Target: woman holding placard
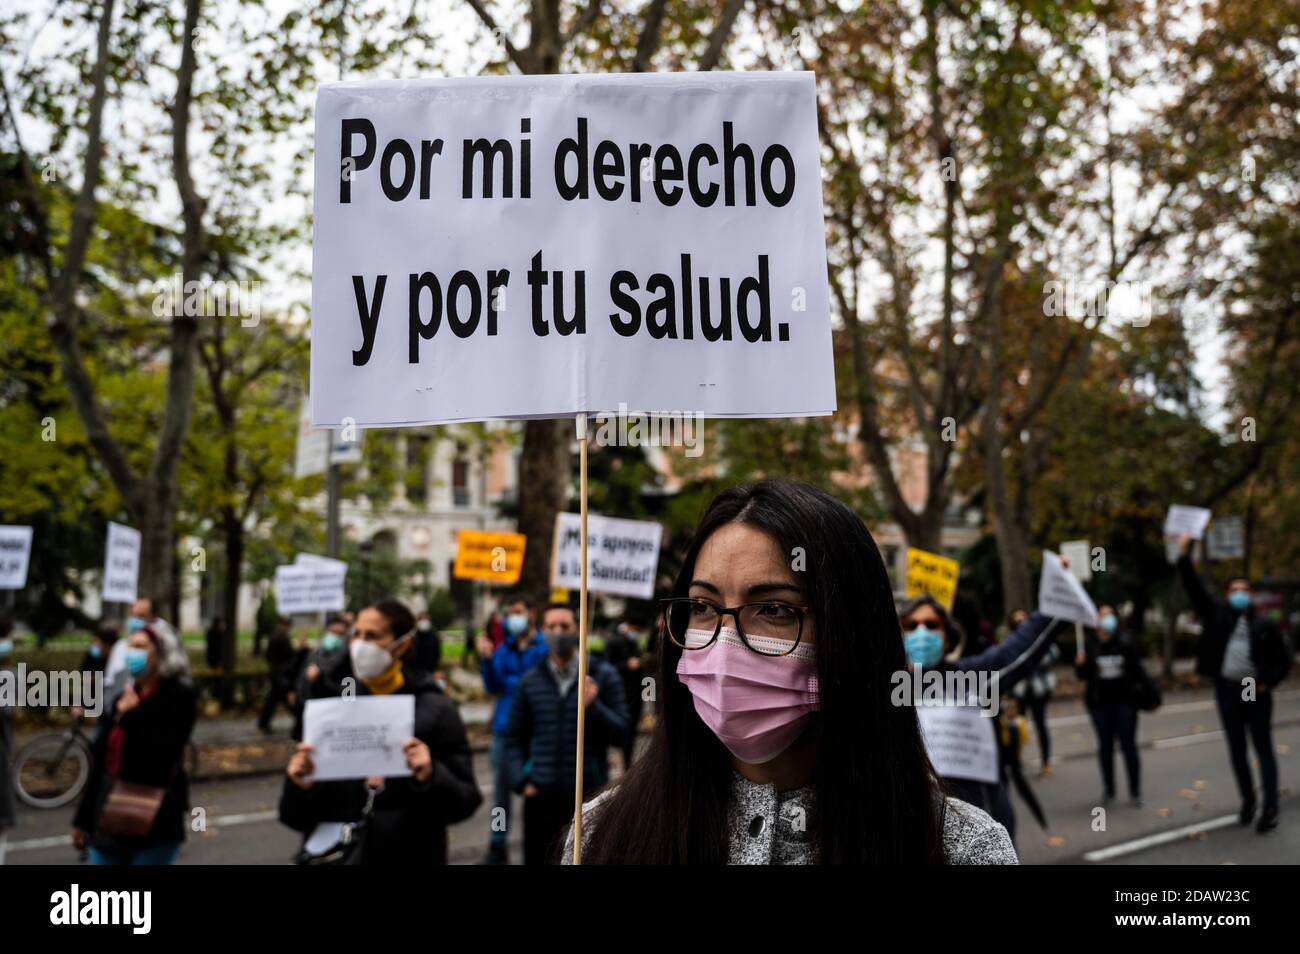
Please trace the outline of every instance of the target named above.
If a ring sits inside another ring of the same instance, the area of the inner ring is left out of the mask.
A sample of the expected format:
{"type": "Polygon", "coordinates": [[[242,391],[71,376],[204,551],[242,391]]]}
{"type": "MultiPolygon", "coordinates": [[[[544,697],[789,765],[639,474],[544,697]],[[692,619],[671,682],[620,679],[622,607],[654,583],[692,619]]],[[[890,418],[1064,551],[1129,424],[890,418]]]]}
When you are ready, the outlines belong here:
{"type": "Polygon", "coordinates": [[[880,553],[860,519],[846,505],[808,484],[772,480],[725,491],[714,500],[699,526],[663,611],[657,725],[647,750],[613,788],[583,807],[584,863],[1016,863],[1008,833],[982,811],[944,796],[927,758],[914,710],[890,703],[890,676],[907,666],[890,585],[880,553]]]}
{"type": "Polygon", "coordinates": [[[410,776],[313,782],[312,745],[300,743],[289,764],[280,806],[280,821],[306,836],[300,863],[445,865],[447,858],[446,826],[471,816],[483,800],[474,776],[466,732],[455,703],[444,695],[428,672],[406,662],[414,647],[415,618],[401,602],[386,599],[360,612],[348,650],[324,685],[340,686],[344,695],[352,690],[357,696],[405,694],[415,696],[414,735],[401,746],[410,776]]]}

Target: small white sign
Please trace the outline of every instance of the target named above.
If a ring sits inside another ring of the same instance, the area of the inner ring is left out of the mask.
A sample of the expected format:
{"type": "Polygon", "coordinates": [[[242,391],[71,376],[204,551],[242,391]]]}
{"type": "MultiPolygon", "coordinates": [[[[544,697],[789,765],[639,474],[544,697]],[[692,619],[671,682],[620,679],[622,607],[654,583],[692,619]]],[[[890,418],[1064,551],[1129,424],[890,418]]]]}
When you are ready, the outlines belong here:
{"type": "Polygon", "coordinates": [[[1215,518],[1208,528],[1205,541],[1207,557],[1214,560],[1229,559],[1241,559],[1244,555],[1244,525],[1241,517],[1233,515],[1215,518]]]}
{"type": "Polygon", "coordinates": [[[31,526],[3,525],[0,529],[0,589],[21,589],[25,587],[28,571],[33,531],[31,526]]]}
{"type": "Polygon", "coordinates": [[[938,776],[966,779],[993,784],[998,781],[998,750],[993,720],[981,714],[981,709],[974,706],[948,705],[918,705],[916,709],[928,756],[938,776]]]}
{"type": "MultiPolygon", "coordinates": [[[[653,596],[662,529],[658,523],[605,517],[588,514],[588,590],[648,600],[653,596]]],[[[577,589],[581,583],[580,514],[559,513],[556,520],[551,583],[553,587],[577,589]]]]}
{"type": "Polygon", "coordinates": [[[1095,626],[1097,619],[1096,606],[1078,579],[1063,566],[1057,555],[1049,551],[1044,551],[1038,602],[1038,612],[1053,618],[1095,626]]]}
{"type": "Polygon", "coordinates": [[[1075,540],[1062,543],[1060,549],[1060,555],[1068,564],[1069,571],[1082,582],[1088,582],[1092,576],[1090,565],[1091,557],[1091,552],[1088,540],[1075,540]]]}
{"type": "Polygon", "coordinates": [[[326,472],[330,460],[331,434],[329,429],[311,427],[309,403],[304,402],[300,414],[295,453],[294,478],[299,479],[326,472]]]}
{"type": "Polygon", "coordinates": [[[346,563],[341,567],[327,564],[307,563],[303,564],[277,567],[275,579],[276,602],[279,613],[288,615],[342,610],[345,605],[344,587],[346,574],[346,563]]]}
{"type": "Polygon", "coordinates": [[[107,532],[103,576],[102,597],[105,602],[133,603],[137,598],[137,592],[141,547],[141,533],[135,529],[109,521],[107,532]]]}
{"type": "Polygon", "coordinates": [[[1185,534],[1196,540],[1200,540],[1211,518],[1211,511],[1205,508],[1180,505],[1171,505],[1164,524],[1164,536],[1169,537],[1178,537],[1185,534]]]}
{"type": "Polygon", "coordinates": [[[411,776],[402,747],[414,734],[415,696],[408,694],[384,696],[364,696],[307,700],[304,712],[303,740],[314,748],[311,758],[314,766],[313,780],[362,779],[377,775],[388,778],[411,776]]]}

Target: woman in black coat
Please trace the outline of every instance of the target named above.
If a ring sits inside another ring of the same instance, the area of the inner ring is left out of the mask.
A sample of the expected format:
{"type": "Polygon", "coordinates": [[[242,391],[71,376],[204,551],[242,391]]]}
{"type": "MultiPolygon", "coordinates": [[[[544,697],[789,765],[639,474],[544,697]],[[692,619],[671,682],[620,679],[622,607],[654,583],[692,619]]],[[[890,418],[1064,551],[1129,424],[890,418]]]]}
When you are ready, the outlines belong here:
{"type": "Polygon", "coordinates": [[[281,822],[308,837],[322,824],[355,822],[360,818],[372,788],[375,792],[372,815],[366,827],[359,862],[378,865],[445,864],[447,860],[446,826],[470,817],[483,800],[475,778],[466,733],[456,704],[442,693],[428,672],[402,662],[413,651],[415,619],[402,603],[388,600],[360,612],[347,655],[331,675],[331,685],[354,686],[357,696],[401,694],[415,695],[415,735],[402,746],[411,776],[313,782],[312,746],[301,742],[290,762],[280,804],[281,822]]]}
{"type": "Polygon", "coordinates": [[[126,659],[129,681],[108,707],[109,717],[101,719],[92,748],[92,771],[74,819],[72,837],[78,851],[88,849],[91,863],[101,865],[174,864],[184,839],[190,805],[188,779],[183,766],[184,752],[196,719],[196,696],[186,677],[183,649],[173,640],[146,627],[130,635],[126,659]],[[104,813],[111,794],[125,784],[159,789],[163,793],[146,834],[123,834],[104,813]]]}
{"type": "Polygon", "coordinates": [[[1109,803],[1115,796],[1114,747],[1117,739],[1123,754],[1128,778],[1130,799],[1135,806],[1141,806],[1140,765],[1136,741],[1138,707],[1136,703],[1135,689],[1141,676],[1141,663],[1130,641],[1119,632],[1119,621],[1112,607],[1103,605],[1098,610],[1098,627],[1095,639],[1089,639],[1084,650],[1076,655],[1076,671],[1079,678],[1086,682],[1085,701],[1099,741],[1099,756],[1104,786],[1103,801],[1109,803]]]}

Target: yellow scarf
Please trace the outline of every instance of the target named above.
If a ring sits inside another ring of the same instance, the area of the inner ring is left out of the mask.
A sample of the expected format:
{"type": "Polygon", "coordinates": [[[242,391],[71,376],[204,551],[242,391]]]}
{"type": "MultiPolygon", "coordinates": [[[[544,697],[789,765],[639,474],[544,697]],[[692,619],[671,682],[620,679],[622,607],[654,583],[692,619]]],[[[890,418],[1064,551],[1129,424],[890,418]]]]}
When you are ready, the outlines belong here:
{"type": "Polygon", "coordinates": [[[372,693],[378,695],[386,695],[395,693],[403,687],[404,681],[400,661],[395,661],[393,665],[383,673],[373,679],[366,679],[362,681],[372,693]]]}

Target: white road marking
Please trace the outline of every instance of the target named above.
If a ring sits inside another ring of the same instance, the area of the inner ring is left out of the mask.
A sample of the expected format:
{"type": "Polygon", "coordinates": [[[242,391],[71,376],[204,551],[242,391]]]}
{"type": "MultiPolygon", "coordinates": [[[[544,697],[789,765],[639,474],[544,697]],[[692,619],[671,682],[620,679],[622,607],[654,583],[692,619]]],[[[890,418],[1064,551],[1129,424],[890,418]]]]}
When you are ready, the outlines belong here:
{"type": "MultiPolygon", "coordinates": [[[[279,812],[274,810],[217,816],[210,820],[209,824],[214,827],[231,827],[279,820],[279,812]]],[[[70,835],[62,835],[11,842],[8,847],[8,853],[42,850],[72,845],[72,841],[70,835]]]]}
{"type": "Polygon", "coordinates": [[[1214,819],[1185,826],[1169,831],[1155,834],[1085,853],[1083,859],[1089,862],[1100,862],[1179,840],[1193,834],[1206,832],[1236,824],[1239,820],[1237,815],[1231,814],[1214,819]]]}

